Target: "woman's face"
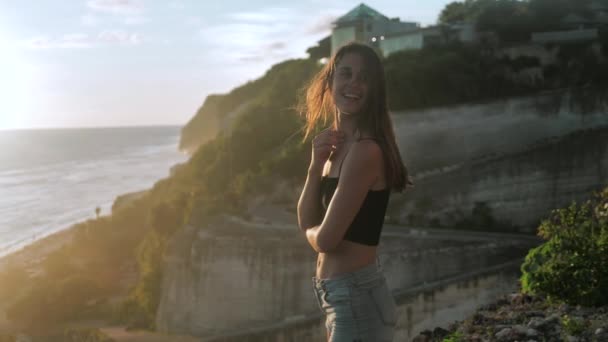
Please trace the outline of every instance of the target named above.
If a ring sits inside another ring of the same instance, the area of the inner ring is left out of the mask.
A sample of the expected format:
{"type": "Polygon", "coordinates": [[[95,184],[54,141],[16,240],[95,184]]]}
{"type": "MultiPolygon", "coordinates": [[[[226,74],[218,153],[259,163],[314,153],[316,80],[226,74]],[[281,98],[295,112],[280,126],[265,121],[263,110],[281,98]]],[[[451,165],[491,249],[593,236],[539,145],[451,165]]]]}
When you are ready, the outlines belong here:
{"type": "Polygon", "coordinates": [[[340,112],[353,115],[361,112],[365,106],[368,95],[368,72],[365,68],[363,59],[358,53],[346,53],[337,64],[333,77],[331,90],[334,101],[340,112]]]}

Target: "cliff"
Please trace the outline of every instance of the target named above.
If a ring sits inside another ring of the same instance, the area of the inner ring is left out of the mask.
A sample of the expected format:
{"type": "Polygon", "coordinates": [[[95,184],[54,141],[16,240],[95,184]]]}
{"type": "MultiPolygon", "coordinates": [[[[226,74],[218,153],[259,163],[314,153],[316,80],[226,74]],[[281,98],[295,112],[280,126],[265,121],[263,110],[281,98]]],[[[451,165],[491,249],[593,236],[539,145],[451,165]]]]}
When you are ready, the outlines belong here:
{"type": "MultiPolygon", "coordinates": [[[[163,264],[164,273],[161,298],[156,323],[160,332],[185,333],[201,336],[208,336],[241,330],[270,327],[311,316],[318,316],[318,309],[312,295],[311,278],[314,274],[315,264],[315,253],[306,243],[295,224],[280,226],[241,225],[233,221],[219,220],[206,227],[195,228],[191,226],[174,236],[163,264]]],[[[396,293],[414,286],[498,264],[521,257],[535,244],[534,240],[502,239],[495,236],[479,236],[468,234],[433,236],[421,236],[398,227],[387,225],[380,249],[379,258],[390,286],[396,293]]]]}
{"type": "Polygon", "coordinates": [[[251,111],[257,105],[261,105],[267,108],[271,107],[275,104],[285,107],[293,105],[297,91],[311,76],[320,66],[313,60],[298,59],[284,61],[273,66],[261,77],[236,88],[226,94],[213,94],[206,97],[203,104],[188,123],[183,127],[180,142],[180,150],[193,154],[199,146],[213,139],[221,132],[228,132],[235,120],[251,111]],[[282,93],[279,98],[278,92],[282,93]],[[284,104],[284,100],[289,102],[284,104]]]}
{"type": "Polygon", "coordinates": [[[602,106],[590,112],[581,112],[572,107],[571,92],[554,92],[538,96],[481,104],[414,112],[394,116],[396,130],[404,159],[411,168],[416,187],[404,196],[396,194],[389,208],[390,216],[405,224],[440,224],[450,226],[470,214],[476,203],[485,203],[498,221],[512,224],[523,230],[532,231],[543,217],[552,209],[587,198],[592,192],[608,185],[606,176],[608,133],[608,119],[602,106]]]}

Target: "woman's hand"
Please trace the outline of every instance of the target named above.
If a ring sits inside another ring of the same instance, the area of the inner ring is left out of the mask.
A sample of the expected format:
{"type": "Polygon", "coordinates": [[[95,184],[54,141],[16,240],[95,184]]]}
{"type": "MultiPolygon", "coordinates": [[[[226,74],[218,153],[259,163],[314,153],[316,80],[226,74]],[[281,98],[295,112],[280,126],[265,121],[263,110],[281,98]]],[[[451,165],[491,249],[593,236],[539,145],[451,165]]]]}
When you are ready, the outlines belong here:
{"type": "Polygon", "coordinates": [[[341,131],[334,130],[330,127],[322,131],[312,139],[312,153],[310,169],[319,170],[322,172],[323,167],[325,163],[329,158],[330,154],[341,147],[344,140],[344,135],[341,131]]]}

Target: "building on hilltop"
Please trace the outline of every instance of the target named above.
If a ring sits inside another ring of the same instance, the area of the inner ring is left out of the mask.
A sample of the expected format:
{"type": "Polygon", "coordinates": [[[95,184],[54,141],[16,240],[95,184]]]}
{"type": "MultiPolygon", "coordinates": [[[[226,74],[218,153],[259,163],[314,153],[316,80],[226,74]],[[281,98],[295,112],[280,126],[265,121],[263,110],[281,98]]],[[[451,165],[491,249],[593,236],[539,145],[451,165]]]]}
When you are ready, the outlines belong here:
{"type": "Polygon", "coordinates": [[[403,22],[398,18],[390,18],[362,3],[343,16],[334,21],[331,36],[331,56],[335,53],[339,47],[346,43],[353,41],[364,43],[375,46],[386,56],[397,51],[412,49],[421,49],[427,46],[443,44],[448,41],[457,40],[463,42],[473,42],[477,39],[473,24],[464,23],[449,25],[431,26],[422,28],[418,22],[403,22]]]}
{"type": "Polygon", "coordinates": [[[402,22],[397,18],[390,18],[362,3],[343,16],[334,21],[331,36],[331,54],[333,55],[339,47],[349,42],[354,41],[376,45],[375,43],[383,40],[386,35],[397,32],[411,31],[420,28],[419,24],[415,22],[402,22]]]}

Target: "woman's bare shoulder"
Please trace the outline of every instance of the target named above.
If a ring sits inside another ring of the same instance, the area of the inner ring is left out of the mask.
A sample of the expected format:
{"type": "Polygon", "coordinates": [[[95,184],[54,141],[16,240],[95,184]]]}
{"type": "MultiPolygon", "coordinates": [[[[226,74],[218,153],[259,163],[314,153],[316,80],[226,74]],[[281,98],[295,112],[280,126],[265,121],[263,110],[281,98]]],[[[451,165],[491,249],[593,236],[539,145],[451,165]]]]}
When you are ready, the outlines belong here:
{"type": "Polygon", "coordinates": [[[382,160],[382,150],[380,144],[376,140],[370,139],[361,139],[353,143],[351,150],[349,154],[352,154],[351,158],[357,160],[361,163],[378,162],[382,160]]]}

